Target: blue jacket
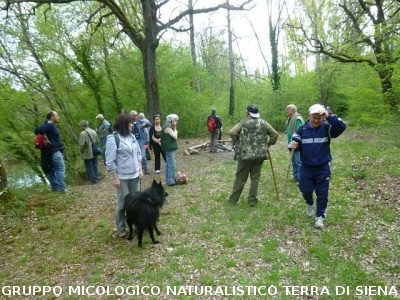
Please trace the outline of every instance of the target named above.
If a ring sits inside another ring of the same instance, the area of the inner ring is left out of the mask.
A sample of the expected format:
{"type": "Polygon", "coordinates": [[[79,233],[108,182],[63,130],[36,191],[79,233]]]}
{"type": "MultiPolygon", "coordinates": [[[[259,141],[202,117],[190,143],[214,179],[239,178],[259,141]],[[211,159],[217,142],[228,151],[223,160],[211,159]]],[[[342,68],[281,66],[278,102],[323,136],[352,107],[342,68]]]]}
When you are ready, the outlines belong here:
{"type": "Polygon", "coordinates": [[[300,151],[301,163],[310,166],[319,166],[328,163],[332,160],[330,149],[330,138],[336,138],[342,134],[346,128],[346,123],[335,115],[332,115],[325,119],[328,122],[323,122],[319,127],[315,128],[311,127],[309,120],[293,134],[292,141],[299,142],[296,151],[300,151]],[[326,130],[325,126],[329,127],[326,130]]]}
{"type": "Polygon", "coordinates": [[[148,144],[148,137],[147,139],[148,134],[146,134],[145,129],[145,128],[149,128],[153,125],[152,124],[149,120],[145,119],[138,119],[133,125],[132,132],[135,137],[138,141],[139,143],[143,145],[148,144]],[[146,124],[144,127],[143,124],[146,124]]]}
{"type": "Polygon", "coordinates": [[[63,146],[58,128],[55,125],[55,124],[46,120],[45,123],[37,127],[34,132],[36,135],[39,134],[46,135],[49,140],[51,144],[50,149],[52,153],[63,150],[63,146]]]}

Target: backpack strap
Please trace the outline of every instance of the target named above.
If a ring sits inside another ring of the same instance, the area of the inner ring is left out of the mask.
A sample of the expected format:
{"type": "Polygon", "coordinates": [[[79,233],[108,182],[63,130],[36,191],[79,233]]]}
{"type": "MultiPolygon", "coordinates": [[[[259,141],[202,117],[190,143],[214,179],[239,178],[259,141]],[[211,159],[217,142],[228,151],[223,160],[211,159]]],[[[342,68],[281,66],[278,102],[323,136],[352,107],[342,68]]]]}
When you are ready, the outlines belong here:
{"type": "Polygon", "coordinates": [[[93,143],[93,142],[89,133],[89,131],[88,133],[85,129],[85,131],[87,134],[91,143],[92,145],[93,143]]]}
{"type": "Polygon", "coordinates": [[[120,138],[119,138],[117,133],[113,132],[112,134],[114,137],[116,143],[117,149],[118,150],[120,142],[120,138]]]}

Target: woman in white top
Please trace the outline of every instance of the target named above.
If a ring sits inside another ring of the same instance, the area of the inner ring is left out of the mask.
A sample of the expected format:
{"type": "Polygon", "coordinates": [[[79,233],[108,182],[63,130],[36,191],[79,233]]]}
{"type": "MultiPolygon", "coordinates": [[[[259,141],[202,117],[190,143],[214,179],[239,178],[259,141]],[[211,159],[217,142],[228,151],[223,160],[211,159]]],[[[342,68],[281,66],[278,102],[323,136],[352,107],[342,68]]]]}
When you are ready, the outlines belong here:
{"type": "Polygon", "coordinates": [[[107,136],[105,156],[107,171],[111,173],[113,178],[113,184],[116,189],[116,205],[115,218],[119,238],[126,238],[126,226],[124,204],[124,198],[129,193],[135,192],[140,190],[140,180],[143,176],[141,162],[142,158],[139,144],[132,133],[132,119],[129,113],[122,112],[117,117],[113,127],[114,133],[107,136]]]}

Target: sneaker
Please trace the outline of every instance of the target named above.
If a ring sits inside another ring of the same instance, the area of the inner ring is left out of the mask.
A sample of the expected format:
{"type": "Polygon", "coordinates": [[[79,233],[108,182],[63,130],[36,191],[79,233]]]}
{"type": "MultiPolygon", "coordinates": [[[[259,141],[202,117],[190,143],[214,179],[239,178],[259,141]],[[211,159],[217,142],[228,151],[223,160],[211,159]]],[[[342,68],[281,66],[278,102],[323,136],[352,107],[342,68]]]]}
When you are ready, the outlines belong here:
{"type": "Polygon", "coordinates": [[[312,217],[314,214],[314,209],[313,205],[311,205],[307,204],[307,208],[306,212],[307,216],[312,217]]]}
{"type": "Polygon", "coordinates": [[[126,238],[126,232],[120,232],[119,234],[118,232],[118,237],[123,239],[126,238]]]}
{"type": "Polygon", "coordinates": [[[155,172],[156,174],[160,174],[160,170],[156,170],[155,172]]]}
{"type": "Polygon", "coordinates": [[[322,228],[324,227],[323,218],[324,217],[318,217],[316,218],[315,227],[318,228],[322,228]]]}

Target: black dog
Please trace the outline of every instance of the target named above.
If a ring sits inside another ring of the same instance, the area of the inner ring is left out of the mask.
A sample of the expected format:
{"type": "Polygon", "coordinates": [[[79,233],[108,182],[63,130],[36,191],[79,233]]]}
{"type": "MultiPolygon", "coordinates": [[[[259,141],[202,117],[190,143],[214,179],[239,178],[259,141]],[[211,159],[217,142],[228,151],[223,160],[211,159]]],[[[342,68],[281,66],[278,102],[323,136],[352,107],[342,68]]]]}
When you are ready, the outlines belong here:
{"type": "Polygon", "coordinates": [[[135,225],[138,236],[138,246],[142,247],[143,230],[148,229],[153,244],[160,243],[154,237],[153,228],[159,236],[161,233],[156,225],[160,214],[159,210],[164,204],[168,195],[161,183],[161,180],[158,184],[154,179],[152,185],[152,186],[144,191],[126,195],[124,204],[126,213],[126,219],[129,229],[129,235],[128,240],[132,240],[133,228],[133,224],[135,225]]]}

